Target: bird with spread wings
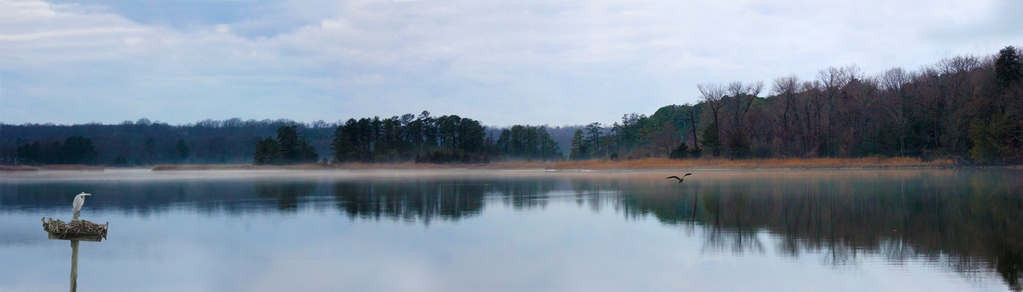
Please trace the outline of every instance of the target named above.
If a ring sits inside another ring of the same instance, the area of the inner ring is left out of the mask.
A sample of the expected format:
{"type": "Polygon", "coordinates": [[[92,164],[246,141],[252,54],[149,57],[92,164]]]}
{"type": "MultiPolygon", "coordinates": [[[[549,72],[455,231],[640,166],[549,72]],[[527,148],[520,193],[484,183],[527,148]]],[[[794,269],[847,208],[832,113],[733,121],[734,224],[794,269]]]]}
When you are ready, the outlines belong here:
{"type": "Polygon", "coordinates": [[[692,175],[692,173],[687,173],[681,177],[675,176],[670,176],[665,179],[669,179],[673,178],[678,180],[678,183],[682,183],[683,182],[683,178],[687,176],[692,175]]]}

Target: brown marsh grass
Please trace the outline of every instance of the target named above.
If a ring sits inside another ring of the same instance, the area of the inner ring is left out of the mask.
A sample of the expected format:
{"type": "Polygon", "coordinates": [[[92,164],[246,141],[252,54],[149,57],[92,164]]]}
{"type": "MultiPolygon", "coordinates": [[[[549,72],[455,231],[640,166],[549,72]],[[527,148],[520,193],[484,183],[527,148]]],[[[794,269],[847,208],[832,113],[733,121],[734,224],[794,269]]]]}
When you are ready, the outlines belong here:
{"type": "Polygon", "coordinates": [[[29,166],[20,166],[4,165],[0,165],[0,171],[28,171],[51,170],[97,170],[101,171],[105,169],[103,166],[75,165],[49,165],[37,167],[29,166]]]}
{"type": "Polygon", "coordinates": [[[0,171],[38,171],[39,169],[38,167],[22,166],[4,165],[0,165],[0,171]]]}
{"type": "Polygon", "coordinates": [[[405,162],[403,163],[352,163],[330,164],[318,164],[282,165],[259,165],[245,164],[223,165],[158,165],[152,168],[153,171],[198,170],[236,170],[240,169],[251,170],[258,170],[265,169],[269,170],[280,169],[303,170],[330,169],[459,169],[468,168],[491,169],[541,169],[550,165],[539,162],[500,162],[485,164],[437,164],[405,162]]]}

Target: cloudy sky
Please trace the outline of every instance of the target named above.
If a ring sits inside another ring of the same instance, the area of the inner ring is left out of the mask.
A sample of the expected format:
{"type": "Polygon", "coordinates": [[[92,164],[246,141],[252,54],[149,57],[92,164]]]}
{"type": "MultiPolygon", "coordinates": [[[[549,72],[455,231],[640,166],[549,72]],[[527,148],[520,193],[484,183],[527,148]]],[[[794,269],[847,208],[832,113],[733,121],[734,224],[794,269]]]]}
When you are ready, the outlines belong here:
{"type": "Polygon", "coordinates": [[[435,115],[455,114],[476,119],[488,125],[612,123],[628,113],[652,114],[659,106],[696,102],[696,84],[765,81],[792,74],[810,80],[820,68],[855,64],[869,75],[894,66],[912,70],[957,55],[989,55],[1008,45],[1023,45],[1023,1],[991,0],[710,1],[522,0],[325,1],[317,0],[53,0],[0,0],[0,123],[116,123],[145,117],[177,125],[209,118],[324,120],[329,122],[369,116],[385,117],[428,110],[435,115]]]}

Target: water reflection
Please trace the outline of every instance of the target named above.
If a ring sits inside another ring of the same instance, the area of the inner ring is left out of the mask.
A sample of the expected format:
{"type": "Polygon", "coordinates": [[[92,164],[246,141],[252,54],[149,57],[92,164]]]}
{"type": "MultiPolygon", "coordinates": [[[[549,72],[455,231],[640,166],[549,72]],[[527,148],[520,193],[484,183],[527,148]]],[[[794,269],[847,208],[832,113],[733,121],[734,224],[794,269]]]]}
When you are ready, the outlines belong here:
{"type": "Polygon", "coordinates": [[[421,221],[427,224],[435,218],[456,220],[466,217],[477,215],[482,211],[484,196],[487,190],[487,185],[468,181],[431,181],[415,180],[407,183],[396,183],[392,181],[348,181],[338,182],[333,185],[333,194],[336,199],[337,208],[353,219],[379,219],[384,218],[408,221],[421,221]]]}
{"type": "Polygon", "coordinates": [[[98,236],[76,236],[72,235],[68,236],[55,236],[55,234],[51,232],[47,232],[49,235],[49,239],[54,240],[66,240],[70,241],[72,251],[71,256],[70,288],[69,291],[73,292],[77,291],[78,268],[79,258],[79,249],[80,241],[102,242],[102,237],[98,236]]]}
{"type": "Polygon", "coordinates": [[[254,186],[254,190],[258,198],[267,199],[276,199],[278,210],[288,212],[296,212],[299,204],[299,198],[308,196],[314,193],[317,187],[316,183],[307,181],[257,181],[254,186]]]}
{"type": "Polygon", "coordinates": [[[119,211],[147,216],[154,213],[170,212],[171,207],[184,204],[193,206],[198,212],[209,213],[218,211],[241,212],[256,198],[252,181],[241,180],[215,181],[162,180],[158,181],[115,181],[84,180],[79,181],[39,182],[0,183],[0,191],[3,195],[3,207],[0,211],[53,211],[67,209],[75,194],[84,192],[103,195],[89,197],[89,204],[83,208],[100,211],[119,211]]]}
{"type": "MultiPolygon", "coordinates": [[[[760,230],[780,235],[779,254],[795,257],[808,253],[824,254],[826,264],[850,264],[862,253],[882,255],[893,261],[917,258],[948,265],[951,269],[969,274],[981,269],[995,270],[1011,290],[1019,291],[1023,267],[1023,191],[1019,174],[1015,172],[948,172],[885,172],[884,176],[867,172],[851,176],[823,173],[786,176],[782,174],[704,177],[699,183],[680,188],[679,193],[693,195],[665,196],[623,195],[621,200],[627,213],[651,213],[664,223],[679,225],[693,224],[705,229],[707,247],[740,251],[764,252],[757,235],[760,230]]],[[[622,182],[623,189],[645,187],[629,182],[622,182]]]]}
{"type": "Polygon", "coordinates": [[[499,204],[517,210],[543,209],[552,201],[565,200],[596,211],[610,209],[630,219],[653,218],[666,225],[699,234],[706,253],[761,254],[772,252],[787,257],[819,256],[826,265],[852,265],[865,255],[880,256],[893,263],[921,259],[967,275],[995,272],[1010,289],[1020,291],[1023,272],[1023,176],[1017,171],[957,171],[953,170],[873,171],[840,171],[700,172],[680,184],[664,180],[664,173],[537,174],[524,176],[477,175],[473,176],[342,177],[258,178],[211,181],[167,180],[144,182],[49,182],[0,184],[4,197],[1,212],[56,209],[65,210],[72,195],[82,191],[103,194],[90,201],[91,208],[146,214],[164,212],[181,205],[199,213],[300,212],[304,206],[324,207],[339,212],[351,220],[388,220],[429,224],[435,220],[456,221],[480,217],[488,204],[499,204]]]}
{"type": "Polygon", "coordinates": [[[542,207],[546,202],[547,194],[554,190],[555,182],[554,178],[506,180],[479,178],[414,179],[405,181],[387,180],[352,181],[337,181],[332,186],[332,192],[338,208],[351,219],[379,219],[383,218],[413,222],[420,221],[427,224],[434,219],[457,220],[478,215],[483,211],[485,199],[489,194],[500,197],[501,201],[520,209],[527,208],[542,207]]]}

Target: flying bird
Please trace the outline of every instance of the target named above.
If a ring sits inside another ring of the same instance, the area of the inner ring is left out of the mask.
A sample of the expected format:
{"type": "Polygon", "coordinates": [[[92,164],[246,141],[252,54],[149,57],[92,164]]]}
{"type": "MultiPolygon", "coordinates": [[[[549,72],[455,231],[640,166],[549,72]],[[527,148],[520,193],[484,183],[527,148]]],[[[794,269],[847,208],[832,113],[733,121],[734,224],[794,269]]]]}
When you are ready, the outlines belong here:
{"type": "Polygon", "coordinates": [[[670,176],[665,179],[669,179],[673,178],[678,180],[678,183],[682,183],[683,182],[683,178],[687,176],[692,175],[692,173],[687,173],[681,177],[675,176],[670,176]]]}
{"type": "Polygon", "coordinates": [[[87,196],[91,196],[91,194],[82,192],[75,197],[73,201],[73,221],[78,219],[78,218],[80,214],[81,207],[83,206],[84,202],[84,197],[87,196]]]}

